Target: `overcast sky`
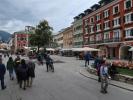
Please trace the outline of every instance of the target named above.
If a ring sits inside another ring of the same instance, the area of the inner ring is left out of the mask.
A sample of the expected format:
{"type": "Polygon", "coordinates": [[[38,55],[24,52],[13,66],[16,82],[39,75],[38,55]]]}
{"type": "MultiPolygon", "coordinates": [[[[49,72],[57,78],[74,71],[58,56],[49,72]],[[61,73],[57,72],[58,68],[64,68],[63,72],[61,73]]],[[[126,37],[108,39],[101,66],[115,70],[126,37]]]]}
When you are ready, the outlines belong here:
{"type": "Polygon", "coordinates": [[[70,26],[73,20],[73,16],[74,17],[81,13],[85,10],[89,8],[94,4],[98,2],[100,0],[0,0],[0,30],[4,30],[8,32],[12,33],[16,31],[23,30],[25,25],[30,25],[34,26],[38,24],[40,20],[46,19],[53,28],[55,33],[62,29],[63,28],[70,26]]]}

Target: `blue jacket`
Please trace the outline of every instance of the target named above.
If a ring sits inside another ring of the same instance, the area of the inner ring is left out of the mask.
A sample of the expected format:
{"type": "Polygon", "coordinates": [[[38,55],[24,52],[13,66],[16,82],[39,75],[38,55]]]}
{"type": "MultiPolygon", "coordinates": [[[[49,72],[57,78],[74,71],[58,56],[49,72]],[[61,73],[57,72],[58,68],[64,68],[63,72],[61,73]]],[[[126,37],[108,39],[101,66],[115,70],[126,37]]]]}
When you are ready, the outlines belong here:
{"type": "Polygon", "coordinates": [[[0,64],[0,78],[4,77],[6,70],[5,65],[4,64],[0,64]]]}
{"type": "Polygon", "coordinates": [[[91,57],[91,56],[88,52],[86,55],[85,53],[85,57],[84,55],[86,61],[89,61],[91,57]]]}
{"type": "Polygon", "coordinates": [[[46,64],[54,63],[53,62],[53,60],[49,57],[47,57],[46,60],[46,64]]]}

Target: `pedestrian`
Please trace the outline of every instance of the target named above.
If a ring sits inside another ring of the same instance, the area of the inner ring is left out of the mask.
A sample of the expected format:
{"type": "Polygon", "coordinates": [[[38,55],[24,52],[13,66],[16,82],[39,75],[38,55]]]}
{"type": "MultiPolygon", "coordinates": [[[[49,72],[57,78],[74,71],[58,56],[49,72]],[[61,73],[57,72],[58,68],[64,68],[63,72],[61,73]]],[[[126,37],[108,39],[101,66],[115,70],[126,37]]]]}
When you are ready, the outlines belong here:
{"type": "Polygon", "coordinates": [[[17,80],[18,84],[19,82],[19,77],[18,72],[18,68],[21,62],[21,60],[19,56],[18,55],[14,62],[15,65],[14,68],[17,80]]]}
{"type": "Polygon", "coordinates": [[[47,54],[46,61],[46,65],[47,73],[49,71],[49,67],[50,63],[53,63],[53,59],[50,59],[52,58],[48,55],[47,54]]]}
{"type": "Polygon", "coordinates": [[[2,59],[0,59],[0,78],[1,84],[1,88],[3,91],[6,87],[4,83],[4,76],[6,72],[6,70],[5,66],[2,62],[2,59]]]}
{"type": "Polygon", "coordinates": [[[87,67],[87,63],[89,66],[89,61],[91,57],[91,55],[87,52],[84,57],[85,59],[85,67],[87,67]]]}
{"type": "Polygon", "coordinates": [[[108,76],[109,78],[108,72],[108,68],[107,63],[104,59],[101,63],[100,73],[101,81],[101,93],[107,93],[108,83],[108,76]]]}
{"type": "Polygon", "coordinates": [[[94,63],[94,65],[97,71],[98,81],[99,82],[101,82],[100,71],[101,63],[102,59],[100,57],[96,56],[94,63]]]}
{"type": "Polygon", "coordinates": [[[13,72],[14,68],[14,62],[12,58],[13,57],[9,57],[9,59],[7,63],[7,69],[9,72],[10,80],[13,80],[14,78],[13,72]]]}
{"type": "Polygon", "coordinates": [[[38,57],[37,57],[39,64],[43,65],[43,60],[41,54],[38,54],[38,57]]]}
{"type": "Polygon", "coordinates": [[[31,87],[33,82],[33,78],[35,78],[35,63],[31,61],[28,61],[27,65],[28,69],[28,77],[27,86],[30,87],[31,87]]]}
{"type": "Polygon", "coordinates": [[[21,63],[18,68],[18,72],[19,80],[19,85],[21,89],[22,87],[25,91],[26,87],[26,83],[28,79],[28,68],[26,64],[24,58],[23,60],[22,58],[21,63]]]}

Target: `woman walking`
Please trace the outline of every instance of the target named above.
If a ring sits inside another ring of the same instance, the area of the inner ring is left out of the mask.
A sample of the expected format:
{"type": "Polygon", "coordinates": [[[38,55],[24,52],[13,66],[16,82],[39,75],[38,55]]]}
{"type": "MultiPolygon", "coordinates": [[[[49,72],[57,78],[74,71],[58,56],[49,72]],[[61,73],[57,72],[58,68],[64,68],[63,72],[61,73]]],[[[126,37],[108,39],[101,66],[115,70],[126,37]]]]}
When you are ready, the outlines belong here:
{"type": "Polygon", "coordinates": [[[14,62],[12,58],[13,57],[9,57],[9,59],[7,63],[7,69],[9,72],[10,80],[13,80],[14,78],[13,72],[14,68],[14,62]]]}

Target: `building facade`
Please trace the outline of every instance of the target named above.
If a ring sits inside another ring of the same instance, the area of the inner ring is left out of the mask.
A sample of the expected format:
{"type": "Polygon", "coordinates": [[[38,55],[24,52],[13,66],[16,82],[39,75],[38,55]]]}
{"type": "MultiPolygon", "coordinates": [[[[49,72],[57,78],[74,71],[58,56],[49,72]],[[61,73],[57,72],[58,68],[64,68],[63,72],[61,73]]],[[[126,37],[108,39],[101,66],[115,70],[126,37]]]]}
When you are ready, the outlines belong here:
{"type": "Polygon", "coordinates": [[[57,47],[60,49],[63,48],[63,35],[62,31],[60,31],[55,35],[53,37],[53,42],[57,43],[57,47]]]}
{"type": "Polygon", "coordinates": [[[25,47],[29,47],[30,43],[29,42],[29,38],[32,33],[33,35],[35,31],[33,30],[36,30],[32,27],[28,26],[26,26],[24,31],[19,31],[14,33],[14,44],[15,48],[14,52],[19,52],[17,51],[22,52],[24,52],[25,47]]]}
{"type": "Polygon", "coordinates": [[[82,20],[83,16],[84,18],[84,14],[83,13],[79,15],[75,17],[74,16],[73,29],[73,47],[75,48],[79,48],[83,46],[83,30],[82,25],[83,27],[82,20]]]}
{"type": "Polygon", "coordinates": [[[63,48],[64,48],[68,49],[73,47],[73,26],[71,26],[65,29],[64,30],[63,32],[62,30],[63,36],[63,48]]]}
{"type": "Polygon", "coordinates": [[[84,42],[84,46],[94,47],[100,49],[99,55],[109,57],[107,58],[128,59],[128,57],[131,53],[128,51],[133,45],[133,0],[112,0],[111,2],[99,5],[97,4],[92,6],[90,10],[89,8],[86,12],[86,16],[83,19],[83,31],[84,35],[83,36],[84,42]]]}

